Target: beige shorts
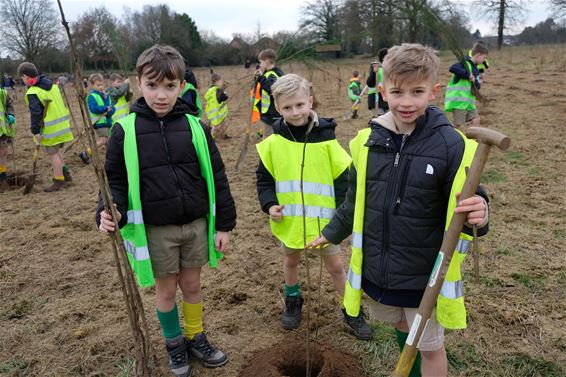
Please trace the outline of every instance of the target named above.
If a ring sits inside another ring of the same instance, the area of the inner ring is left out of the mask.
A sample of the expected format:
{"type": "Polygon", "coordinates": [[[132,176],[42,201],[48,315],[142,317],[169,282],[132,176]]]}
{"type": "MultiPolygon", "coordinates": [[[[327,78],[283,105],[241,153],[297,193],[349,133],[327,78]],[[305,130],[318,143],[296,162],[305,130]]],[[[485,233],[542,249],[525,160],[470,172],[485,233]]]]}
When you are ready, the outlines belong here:
{"type": "Polygon", "coordinates": [[[53,155],[58,153],[60,149],[62,149],[64,145],[64,143],[60,143],[55,145],[49,146],[44,146],[44,150],[47,155],[53,155]]]}
{"type": "MultiPolygon", "coordinates": [[[[371,319],[384,321],[392,324],[403,321],[407,322],[410,329],[417,314],[418,308],[407,308],[395,307],[379,303],[369,298],[368,303],[368,308],[371,319]]],[[[422,351],[434,351],[443,347],[444,343],[444,328],[437,323],[436,319],[435,310],[433,310],[431,317],[428,321],[417,347],[422,351]]]]}
{"type": "MultiPolygon", "coordinates": [[[[324,247],[320,248],[312,249],[312,252],[316,255],[328,256],[339,255],[341,251],[339,245],[329,244],[324,247]]],[[[296,253],[303,252],[305,249],[299,249],[289,248],[285,245],[281,243],[281,249],[285,255],[290,255],[296,253]]]]}
{"type": "Polygon", "coordinates": [[[99,138],[102,137],[108,138],[109,136],[109,132],[110,128],[106,127],[102,127],[100,128],[96,128],[94,129],[95,133],[99,138]]]}
{"type": "Polygon", "coordinates": [[[158,278],[163,278],[173,274],[178,274],[180,270],[179,266],[186,268],[196,268],[204,266],[208,261],[207,221],[203,218],[197,219],[190,223],[181,225],[170,225],[156,226],[146,225],[146,233],[150,258],[154,276],[158,278]]]}
{"type": "Polygon", "coordinates": [[[453,123],[459,125],[463,125],[471,121],[479,116],[477,109],[469,111],[456,109],[453,109],[453,123]]]}

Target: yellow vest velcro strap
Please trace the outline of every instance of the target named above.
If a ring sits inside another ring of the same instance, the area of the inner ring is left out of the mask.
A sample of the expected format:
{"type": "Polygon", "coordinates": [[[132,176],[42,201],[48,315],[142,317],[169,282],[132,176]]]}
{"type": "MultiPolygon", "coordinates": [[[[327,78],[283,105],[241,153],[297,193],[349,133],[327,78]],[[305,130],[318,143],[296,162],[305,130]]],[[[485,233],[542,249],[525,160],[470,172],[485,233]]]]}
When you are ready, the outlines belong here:
{"type": "Polygon", "coordinates": [[[353,232],[352,237],[352,247],[362,249],[363,243],[363,234],[361,233],[353,232]]]}
{"type": "Polygon", "coordinates": [[[127,252],[131,254],[136,261],[147,260],[149,259],[149,252],[147,246],[136,247],[134,244],[129,241],[125,240],[124,241],[124,246],[127,252]]]}
{"type": "MultiPolygon", "coordinates": [[[[313,218],[319,217],[322,219],[326,219],[330,220],[333,216],[335,211],[333,208],[328,208],[317,206],[305,206],[305,213],[306,217],[313,218]]],[[[303,206],[298,204],[286,204],[282,212],[283,216],[292,216],[303,217],[303,206]]]]}
{"type": "Polygon", "coordinates": [[[65,115],[65,116],[55,119],[52,120],[44,123],[44,127],[46,127],[53,126],[68,120],[69,119],[69,115],[65,115]]]}
{"type": "Polygon", "coordinates": [[[351,287],[357,290],[361,290],[361,281],[362,277],[360,274],[356,274],[350,267],[347,274],[347,281],[350,283],[351,287]]]}
{"type": "Polygon", "coordinates": [[[454,282],[448,281],[445,280],[441,288],[440,295],[450,299],[456,299],[460,297],[463,297],[464,293],[463,288],[463,282],[464,281],[460,280],[454,282]]]}
{"type": "Polygon", "coordinates": [[[458,242],[456,247],[456,251],[461,254],[466,254],[468,251],[470,246],[470,242],[471,241],[460,238],[458,242]]]}
{"type": "MultiPolygon", "coordinates": [[[[306,194],[311,194],[330,197],[335,198],[334,186],[332,185],[318,183],[312,182],[303,182],[303,192],[306,194]]],[[[290,180],[288,181],[280,181],[276,182],[276,193],[301,193],[301,180],[290,180]]]]}
{"type": "Polygon", "coordinates": [[[138,210],[128,210],[127,213],[128,224],[144,224],[143,218],[142,211],[138,210]]]}
{"type": "Polygon", "coordinates": [[[65,128],[61,130],[54,133],[44,134],[42,134],[42,138],[47,139],[51,139],[64,134],[71,132],[70,129],[71,128],[65,128]]]}
{"type": "Polygon", "coordinates": [[[466,102],[467,103],[474,104],[476,99],[464,97],[455,97],[448,95],[446,95],[446,99],[452,101],[466,102]]]}

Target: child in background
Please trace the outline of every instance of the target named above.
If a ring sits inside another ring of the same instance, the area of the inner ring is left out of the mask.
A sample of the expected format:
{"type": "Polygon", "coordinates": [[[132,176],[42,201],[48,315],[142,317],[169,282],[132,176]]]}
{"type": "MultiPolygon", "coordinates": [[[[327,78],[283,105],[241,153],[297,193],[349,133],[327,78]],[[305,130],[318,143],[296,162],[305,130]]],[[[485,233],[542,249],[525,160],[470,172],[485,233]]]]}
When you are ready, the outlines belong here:
{"type": "Polygon", "coordinates": [[[188,103],[192,110],[196,111],[199,118],[203,117],[203,111],[202,104],[198,90],[198,83],[196,77],[190,68],[186,68],[184,75],[185,84],[180,96],[182,98],[188,103]]]}
{"type": "Polygon", "coordinates": [[[361,84],[359,78],[359,71],[356,70],[352,72],[352,77],[349,84],[348,89],[348,94],[349,98],[352,102],[352,118],[355,119],[358,117],[358,112],[360,107],[359,102],[362,89],[361,84]]]}
{"type": "Polygon", "coordinates": [[[6,191],[9,187],[7,180],[7,167],[8,145],[12,144],[15,133],[16,126],[15,121],[14,110],[9,96],[6,90],[0,87],[0,193],[6,191]]]}
{"type": "MultiPolygon", "coordinates": [[[[256,174],[258,196],[262,210],[269,214],[271,230],[280,241],[283,255],[283,266],[285,302],[285,308],[281,319],[282,327],[287,330],[299,328],[303,301],[298,280],[298,266],[304,253],[303,222],[303,208],[301,194],[301,186],[303,187],[306,222],[306,242],[316,239],[319,233],[318,220],[321,228],[328,223],[337,207],[343,202],[347,187],[348,168],[352,160],[335,138],[336,122],[331,118],[320,118],[312,109],[313,101],[307,80],[295,74],[288,74],[278,79],[271,88],[277,111],[283,116],[273,124],[273,134],[257,145],[260,161],[256,174]]],[[[340,247],[336,244],[326,246],[318,250],[331,277],[339,296],[343,297],[346,278],[340,252],[340,247]]],[[[369,340],[374,335],[361,314],[353,318],[343,311],[344,318],[350,330],[360,339],[369,340]]]]}
{"type": "Polygon", "coordinates": [[[278,78],[284,75],[284,72],[276,66],[277,53],[272,49],[267,49],[262,51],[258,54],[259,66],[254,75],[254,77],[258,80],[261,96],[259,101],[256,101],[256,107],[259,109],[261,122],[263,126],[263,137],[264,139],[273,133],[273,123],[282,116],[277,111],[274,104],[271,88],[278,78]]]}
{"type": "Polygon", "coordinates": [[[205,98],[206,103],[205,110],[206,114],[212,128],[212,136],[216,139],[219,137],[223,139],[231,138],[226,133],[227,124],[226,119],[228,115],[228,110],[226,102],[228,97],[224,90],[224,83],[222,77],[216,73],[211,74],[211,87],[206,91],[205,98]]]}
{"type": "Polygon", "coordinates": [[[383,85],[383,75],[382,64],[388,51],[388,48],[383,48],[378,51],[378,61],[373,62],[370,66],[370,71],[366,83],[368,86],[368,109],[373,109],[377,106],[377,116],[382,115],[389,110],[388,103],[384,101],[379,87],[383,85]]]}
{"type": "Polygon", "coordinates": [[[110,80],[112,85],[106,89],[106,93],[110,98],[111,103],[114,105],[115,111],[112,117],[112,123],[115,124],[115,123],[129,114],[129,102],[133,94],[130,90],[129,82],[128,78],[124,80],[123,76],[117,73],[112,73],[110,76],[110,80]]]}

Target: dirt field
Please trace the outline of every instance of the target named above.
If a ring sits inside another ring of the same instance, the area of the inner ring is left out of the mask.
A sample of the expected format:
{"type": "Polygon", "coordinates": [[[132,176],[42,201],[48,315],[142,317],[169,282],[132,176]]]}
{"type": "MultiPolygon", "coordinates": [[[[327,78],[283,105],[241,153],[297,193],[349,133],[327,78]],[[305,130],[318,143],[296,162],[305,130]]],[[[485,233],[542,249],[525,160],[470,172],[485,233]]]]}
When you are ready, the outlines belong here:
{"type": "MultiPolygon", "coordinates": [[[[508,49],[490,54],[491,67],[482,91],[490,101],[480,109],[483,124],[511,136],[513,144],[508,152],[492,151],[483,180],[491,199],[491,233],[481,240],[481,283],[474,282],[471,257],[466,260],[466,298],[469,315],[469,329],[446,335],[451,376],[566,376],[566,350],[565,189],[566,133],[566,45],[508,49]]],[[[95,228],[94,217],[98,188],[92,167],[84,167],[76,154],[81,148],[80,143],[65,157],[74,178],[74,185],[62,191],[48,194],[41,191],[51,180],[50,165],[43,154],[39,164],[40,175],[33,193],[24,197],[19,189],[0,194],[0,376],[127,376],[132,369],[132,341],[110,245],[95,228]]],[[[305,324],[292,336],[280,329],[282,270],[278,244],[270,232],[266,215],[260,211],[255,191],[255,171],[258,160],[253,144],[239,173],[233,169],[241,147],[246,107],[243,87],[250,80],[243,68],[217,68],[231,84],[229,91],[235,98],[229,103],[231,140],[219,142],[238,211],[238,225],[233,234],[230,250],[217,272],[205,269],[203,281],[205,328],[212,342],[230,354],[230,362],[218,371],[195,366],[194,376],[236,377],[246,365],[253,352],[293,339],[305,339],[305,324]]],[[[393,333],[389,327],[377,324],[374,343],[358,343],[342,331],[339,305],[327,273],[323,273],[320,308],[313,302],[313,317],[320,311],[318,340],[358,358],[362,366],[359,376],[386,376],[393,369],[398,353],[393,333]]],[[[364,101],[360,119],[344,121],[343,114],[349,109],[346,87],[352,69],[367,70],[369,59],[320,63],[315,71],[297,63],[283,65],[284,71],[300,73],[313,81],[321,115],[338,119],[337,137],[344,146],[371,118],[364,101]]],[[[17,170],[26,176],[30,170],[33,145],[29,131],[29,116],[20,91],[16,106],[18,133],[15,146],[17,170]]],[[[168,376],[166,356],[154,310],[154,293],[150,290],[142,292],[154,346],[162,366],[154,376],[168,376]]],[[[440,105],[449,76],[447,69],[454,59],[443,53],[440,81],[443,87],[436,103],[440,105]]],[[[208,82],[208,69],[196,70],[203,94],[208,82]]],[[[312,275],[318,281],[318,259],[310,258],[312,275]]],[[[344,265],[349,259],[349,241],[342,244],[344,265]]],[[[302,282],[307,278],[302,266],[302,282]]],[[[9,172],[14,171],[10,156],[9,172]]]]}

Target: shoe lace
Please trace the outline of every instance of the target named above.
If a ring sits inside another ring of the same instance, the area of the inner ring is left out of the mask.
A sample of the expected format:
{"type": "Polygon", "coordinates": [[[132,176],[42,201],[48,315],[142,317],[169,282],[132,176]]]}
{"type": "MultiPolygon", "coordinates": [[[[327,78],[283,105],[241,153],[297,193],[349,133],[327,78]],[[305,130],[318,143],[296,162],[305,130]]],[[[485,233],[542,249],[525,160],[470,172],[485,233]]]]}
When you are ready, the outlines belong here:
{"type": "Polygon", "coordinates": [[[206,337],[206,335],[204,335],[202,339],[197,343],[193,345],[198,351],[208,356],[213,355],[216,351],[216,350],[208,341],[206,337]]]}
{"type": "Polygon", "coordinates": [[[180,346],[170,350],[169,354],[171,359],[174,364],[179,364],[185,362],[186,362],[186,351],[184,346],[180,346]]]}

